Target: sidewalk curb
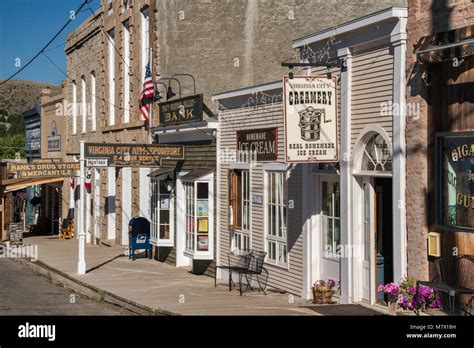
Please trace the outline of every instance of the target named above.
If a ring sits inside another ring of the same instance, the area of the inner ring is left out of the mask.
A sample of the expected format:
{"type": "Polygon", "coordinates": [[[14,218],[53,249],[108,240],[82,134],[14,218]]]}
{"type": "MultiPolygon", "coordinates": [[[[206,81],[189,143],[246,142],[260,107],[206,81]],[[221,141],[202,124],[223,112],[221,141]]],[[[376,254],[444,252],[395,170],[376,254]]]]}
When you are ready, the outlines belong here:
{"type": "Polygon", "coordinates": [[[165,311],[167,310],[156,309],[143,305],[137,303],[112,293],[96,287],[81,281],[40,261],[38,260],[34,262],[24,259],[12,259],[18,263],[29,268],[34,271],[46,277],[54,283],[74,290],[87,297],[97,301],[102,301],[116,305],[126,309],[134,313],[144,316],[176,316],[181,314],[165,311]]]}

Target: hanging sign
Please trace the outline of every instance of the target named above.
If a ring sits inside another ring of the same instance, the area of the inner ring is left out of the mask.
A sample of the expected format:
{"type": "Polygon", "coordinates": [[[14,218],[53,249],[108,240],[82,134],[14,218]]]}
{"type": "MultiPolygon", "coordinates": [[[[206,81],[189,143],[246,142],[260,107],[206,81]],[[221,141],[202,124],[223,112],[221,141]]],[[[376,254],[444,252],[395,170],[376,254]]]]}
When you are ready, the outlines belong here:
{"type": "Polygon", "coordinates": [[[191,96],[176,100],[166,101],[168,102],[159,103],[159,111],[160,127],[179,124],[199,121],[203,121],[203,94],[199,95],[191,96]]]}
{"type": "Polygon", "coordinates": [[[53,177],[71,177],[76,175],[76,171],[80,170],[80,163],[43,163],[25,164],[9,163],[9,171],[16,174],[17,178],[30,178],[53,177]]]}
{"type": "Polygon", "coordinates": [[[85,156],[86,160],[91,159],[99,159],[102,161],[107,160],[110,166],[123,166],[160,165],[160,161],[164,159],[177,160],[184,160],[184,146],[180,145],[129,144],[115,144],[93,143],[85,143],[85,156]]]}
{"type": "Polygon", "coordinates": [[[285,131],[286,163],[294,163],[338,162],[338,133],[336,79],[306,76],[304,77],[284,78],[285,131]]]}
{"type": "Polygon", "coordinates": [[[89,158],[87,159],[86,160],[86,166],[89,167],[108,167],[108,159],[106,158],[89,158]]]}

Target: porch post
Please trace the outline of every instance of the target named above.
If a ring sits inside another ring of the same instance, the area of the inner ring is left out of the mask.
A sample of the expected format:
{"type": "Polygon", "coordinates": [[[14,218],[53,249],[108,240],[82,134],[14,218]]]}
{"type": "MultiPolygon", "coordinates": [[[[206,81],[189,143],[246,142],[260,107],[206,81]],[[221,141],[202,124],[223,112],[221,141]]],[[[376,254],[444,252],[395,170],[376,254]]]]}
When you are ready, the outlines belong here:
{"type": "Polygon", "coordinates": [[[352,187],[351,182],[352,178],[351,159],[351,98],[352,76],[352,54],[349,48],[338,49],[338,58],[345,59],[347,68],[345,72],[341,72],[341,103],[340,118],[341,122],[340,127],[340,152],[339,157],[340,169],[341,215],[340,220],[341,238],[340,242],[343,247],[342,249],[348,253],[343,253],[340,258],[340,271],[341,293],[340,302],[344,304],[352,303],[353,295],[353,282],[352,247],[353,242],[352,229],[352,187]]]}
{"type": "Polygon", "coordinates": [[[407,19],[405,14],[405,17],[400,17],[397,25],[397,29],[391,39],[394,49],[394,90],[393,101],[394,105],[398,105],[399,114],[393,116],[393,200],[393,263],[394,281],[397,282],[406,275],[407,269],[407,252],[406,245],[407,241],[406,226],[406,200],[405,196],[406,182],[406,146],[405,129],[407,116],[405,112],[406,100],[405,94],[406,88],[405,63],[406,65],[406,29],[407,19]]]}
{"type": "Polygon", "coordinates": [[[84,208],[84,187],[85,182],[84,171],[85,167],[84,150],[84,145],[85,141],[81,139],[80,144],[80,180],[79,189],[80,195],[78,213],[79,217],[78,230],[79,253],[78,254],[78,265],[77,272],[79,275],[83,275],[86,273],[85,252],[85,243],[84,208]]]}

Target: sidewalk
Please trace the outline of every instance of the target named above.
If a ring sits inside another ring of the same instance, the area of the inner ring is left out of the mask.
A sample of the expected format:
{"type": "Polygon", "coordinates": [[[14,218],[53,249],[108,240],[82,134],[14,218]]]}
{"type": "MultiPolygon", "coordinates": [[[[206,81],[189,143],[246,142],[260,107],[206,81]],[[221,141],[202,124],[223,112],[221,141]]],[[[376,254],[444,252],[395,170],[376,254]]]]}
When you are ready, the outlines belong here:
{"type": "MultiPolygon", "coordinates": [[[[108,247],[86,245],[87,274],[82,276],[76,274],[78,247],[78,241],[59,241],[56,236],[26,237],[25,244],[38,245],[38,259],[43,263],[52,268],[64,273],[79,281],[159,312],[164,311],[182,315],[321,315],[325,312],[324,307],[313,305],[310,302],[294,296],[294,302],[290,303],[288,294],[284,294],[269,292],[266,296],[256,291],[252,292],[247,292],[241,297],[237,289],[230,292],[225,282],[214,288],[214,281],[211,277],[194,275],[184,269],[179,269],[157,261],[141,258],[132,262],[123,253],[125,248],[117,246],[108,247]]],[[[348,306],[331,305],[332,313],[339,315],[366,315],[381,314],[371,309],[356,305],[348,306]]]]}

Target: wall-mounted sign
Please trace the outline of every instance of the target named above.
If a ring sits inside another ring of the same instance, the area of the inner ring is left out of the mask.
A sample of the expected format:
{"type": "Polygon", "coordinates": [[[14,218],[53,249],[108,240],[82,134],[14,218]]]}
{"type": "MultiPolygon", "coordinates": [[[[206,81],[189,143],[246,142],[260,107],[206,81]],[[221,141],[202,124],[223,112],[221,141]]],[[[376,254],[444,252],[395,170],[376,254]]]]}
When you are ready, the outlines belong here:
{"type": "Polygon", "coordinates": [[[88,159],[97,158],[102,160],[107,159],[110,166],[130,166],[153,165],[159,165],[161,160],[165,159],[178,160],[184,160],[184,146],[180,145],[171,145],[127,144],[114,144],[92,143],[85,143],[85,158],[88,159]]]}
{"type": "Polygon", "coordinates": [[[86,166],[89,167],[108,167],[109,165],[108,159],[106,158],[90,158],[86,159],[86,166]]]}
{"type": "Polygon", "coordinates": [[[41,150],[41,124],[40,120],[36,120],[38,121],[27,122],[25,126],[25,152],[28,157],[40,157],[41,155],[40,148],[41,150]]]}
{"type": "Polygon", "coordinates": [[[252,203],[255,205],[263,205],[263,196],[261,195],[253,195],[252,198],[252,203]]]}
{"type": "Polygon", "coordinates": [[[177,125],[177,124],[193,122],[203,120],[203,95],[196,95],[194,96],[187,97],[180,99],[159,103],[159,112],[160,126],[177,125]]]}
{"type": "Polygon", "coordinates": [[[453,133],[438,136],[438,163],[441,165],[437,188],[439,196],[438,204],[440,223],[445,226],[474,229],[474,132],[457,134],[453,133]]]}
{"type": "Polygon", "coordinates": [[[256,153],[257,161],[276,161],[278,154],[277,150],[278,148],[278,128],[272,128],[270,129],[257,129],[241,131],[237,131],[237,147],[239,151],[244,152],[256,153]]]}
{"type": "Polygon", "coordinates": [[[332,79],[317,77],[288,77],[284,77],[285,130],[286,163],[338,162],[338,133],[336,79],[332,79]]]}
{"type": "Polygon", "coordinates": [[[71,177],[76,175],[76,171],[80,170],[80,163],[45,163],[23,164],[9,163],[9,171],[17,175],[17,178],[29,178],[52,177],[71,177]]]}
{"type": "Polygon", "coordinates": [[[61,150],[61,136],[58,134],[56,122],[54,121],[53,120],[51,127],[51,135],[47,137],[47,146],[48,152],[60,152],[61,150]]]}

